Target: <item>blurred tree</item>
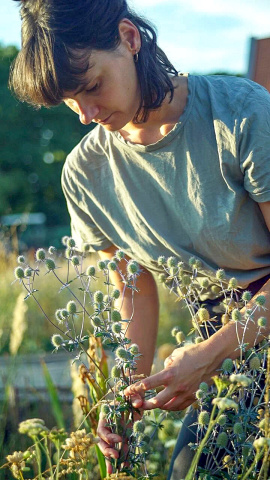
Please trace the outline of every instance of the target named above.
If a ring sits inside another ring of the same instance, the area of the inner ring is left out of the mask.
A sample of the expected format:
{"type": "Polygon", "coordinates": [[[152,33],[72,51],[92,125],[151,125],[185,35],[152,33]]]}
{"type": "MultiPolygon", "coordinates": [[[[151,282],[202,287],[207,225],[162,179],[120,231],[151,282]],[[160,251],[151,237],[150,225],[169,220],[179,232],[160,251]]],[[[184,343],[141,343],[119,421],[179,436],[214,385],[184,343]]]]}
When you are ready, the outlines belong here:
{"type": "Polygon", "coordinates": [[[69,218],[60,183],[61,172],[65,158],[72,149],[92,127],[81,125],[76,114],[63,105],[49,109],[42,108],[37,110],[13,97],[7,86],[10,64],[18,52],[15,46],[0,47],[0,216],[13,213],[44,212],[47,218],[47,226],[49,227],[69,224],[69,218]]]}

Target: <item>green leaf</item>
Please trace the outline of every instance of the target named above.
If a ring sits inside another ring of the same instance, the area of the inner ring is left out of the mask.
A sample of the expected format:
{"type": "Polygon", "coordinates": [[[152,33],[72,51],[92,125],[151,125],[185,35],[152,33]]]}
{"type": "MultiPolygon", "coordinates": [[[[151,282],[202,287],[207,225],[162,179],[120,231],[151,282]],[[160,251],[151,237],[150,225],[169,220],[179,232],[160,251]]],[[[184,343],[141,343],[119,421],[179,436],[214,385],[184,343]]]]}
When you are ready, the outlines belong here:
{"type": "Polygon", "coordinates": [[[53,382],[47,366],[45,362],[41,361],[42,368],[45,381],[49,395],[53,413],[58,427],[61,428],[66,428],[65,426],[64,417],[63,415],[61,403],[59,398],[57,390],[53,382]]]}

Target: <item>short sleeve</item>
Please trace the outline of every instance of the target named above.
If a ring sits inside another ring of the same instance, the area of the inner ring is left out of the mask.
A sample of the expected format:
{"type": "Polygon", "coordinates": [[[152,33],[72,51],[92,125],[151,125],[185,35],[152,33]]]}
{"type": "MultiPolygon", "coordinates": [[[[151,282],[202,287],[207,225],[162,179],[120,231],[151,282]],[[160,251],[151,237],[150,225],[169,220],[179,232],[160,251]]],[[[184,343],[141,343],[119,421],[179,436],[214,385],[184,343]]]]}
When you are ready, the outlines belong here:
{"type": "Polygon", "coordinates": [[[88,243],[90,246],[89,252],[93,252],[106,249],[112,245],[111,241],[105,236],[93,221],[90,214],[85,207],[85,203],[81,201],[80,196],[78,183],[76,182],[74,177],[68,168],[68,163],[67,160],[62,172],[61,184],[62,182],[62,189],[65,196],[71,221],[71,234],[76,243],[76,247],[81,250],[84,243],[88,243]]]}
{"type": "Polygon", "coordinates": [[[257,202],[263,202],[270,201],[270,95],[268,91],[257,84],[253,83],[252,88],[246,99],[241,114],[239,125],[239,147],[240,165],[244,178],[244,186],[253,200],[257,202]]]}

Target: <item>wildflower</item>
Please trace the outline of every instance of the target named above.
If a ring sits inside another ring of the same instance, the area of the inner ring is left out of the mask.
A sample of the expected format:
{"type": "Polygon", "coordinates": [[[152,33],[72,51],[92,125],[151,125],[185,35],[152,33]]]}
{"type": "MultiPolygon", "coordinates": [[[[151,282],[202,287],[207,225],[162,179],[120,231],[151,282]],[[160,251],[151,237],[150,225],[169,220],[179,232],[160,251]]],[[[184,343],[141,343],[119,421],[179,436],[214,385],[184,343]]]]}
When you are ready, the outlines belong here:
{"type": "Polygon", "coordinates": [[[208,384],[205,382],[201,382],[199,386],[199,389],[203,391],[205,393],[209,392],[208,391],[208,384]]]}
{"type": "Polygon", "coordinates": [[[76,244],[74,239],[71,237],[69,237],[66,242],[67,247],[72,248],[74,248],[76,244]]]}
{"type": "Polygon", "coordinates": [[[265,447],[266,446],[268,446],[268,443],[267,438],[263,437],[260,437],[254,441],[253,444],[254,448],[257,450],[259,450],[265,447]]]}
{"type": "Polygon", "coordinates": [[[247,290],[248,291],[244,291],[242,295],[242,300],[245,302],[249,302],[251,300],[252,296],[251,292],[247,290]]]}
{"type": "Polygon", "coordinates": [[[31,418],[33,419],[28,419],[19,423],[19,427],[18,431],[23,434],[26,434],[31,437],[34,436],[41,434],[43,432],[47,432],[49,431],[45,424],[44,420],[39,418],[31,418]]]}
{"type": "Polygon", "coordinates": [[[201,281],[201,286],[206,289],[209,287],[209,279],[205,277],[205,279],[204,277],[201,281]]]}
{"type": "Polygon", "coordinates": [[[21,279],[25,278],[24,277],[24,269],[21,267],[16,267],[14,271],[15,278],[20,280],[21,279]]]}
{"type": "Polygon", "coordinates": [[[260,317],[257,322],[258,326],[261,327],[265,327],[267,323],[267,319],[264,317],[260,317]]]}
{"type": "Polygon", "coordinates": [[[17,259],[17,262],[20,264],[24,264],[25,262],[25,257],[23,255],[19,255],[17,259]]]}
{"type": "Polygon", "coordinates": [[[222,414],[218,417],[217,422],[220,426],[224,426],[227,422],[228,418],[227,420],[227,416],[228,415],[222,414]]]}
{"type": "Polygon", "coordinates": [[[67,242],[69,238],[68,236],[63,236],[61,240],[62,244],[65,246],[67,246],[67,242]]]}
{"type": "Polygon", "coordinates": [[[224,270],[222,269],[218,269],[216,272],[216,279],[220,281],[222,281],[226,279],[226,275],[224,270]]]}
{"type": "Polygon", "coordinates": [[[234,367],[234,366],[233,362],[231,358],[228,358],[224,360],[222,364],[221,369],[224,372],[231,373],[234,367]]]}
{"type": "Polygon", "coordinates": [[[243,320],[242,319],[242,315],[240,311],[236,308],[232,311],[232,320],[236,322],[239,321],[243,320]]]}
{"type": "Polygon", "coordinates": [[[231,464],[232,458],[230,455],[225,455],[223,459],[223,464],[227,466],[231,464]]]}
{"type": "Polygon", "coordinates": [[[64,342],[64,341],[63,337],[59,334],[55,334],[53,335],[52,335],[51,339],[51,343],[52,343],[54,347],[59,348],[64,342]]]}
{"type": "Polygon", "coordinates": [[[120,378],[121,374],[121,369],[119,367],[115,366],[113,366],[111,370],[111,377],[114,378],[120,378]]]}
{"type": "Polygon", "coordinates": [[[210,416],[208,412],[206,411],[201,411],[199,415],[198,420],[199,425],[205,426],[209,424],[210,418],[210,416]]]}
{"type": "Polygon", "coordinates": [[[111,293],[112,298],[117,299],[120,297],[120,293],[119,289],[114,289],[111,293]]]}
{"type": "Polygon", "coordinates": [[[60,323],[62,323],[63,319],[61,312],[61,309],[57,309],[55,312],[55,316],[56,320],[60,323]]]}
{"type": "Polygon", "coordinates": [[[85,429],[80,430],[75,431],[77,432],[72,432],[70,436],[65,440],[65,444],[61,446],[64,450],[68,450],[70,458],[74,460],[79,462],[86,461],[89,457],[89,448],[93,446],[99,442],[99,439],[94,437],[93,433],[86,433],[85,429]]]}
{"type": "Polygon", "coordinates": [[[176,267],[171,267],[169,271],[170,275],[170,276],[174,277],[173,276],[177,275],[178,271],[178,267],[174,266],[176,267]]]}
{"type": "Polygon", "coordinates": [[[119,311],[115,310],[114,309],[111,313],[111,320],[114,322],[120,322],[122,318],[121,319],[121,315],[119,311]]]}
{"type": "Polygon", "coordinates": [[[229,323],[230,319],[229,315],[226,313],[222,315],[221,320],[223,326],[229,323]]]}
{"type": "Polygon", "coordinates": [[[202,337],[198,336],[196,337],[195,338],[195,344],[198,344],[203,342],[204,340],[202,337]]]}
{"type": "Polygon", "coordinates": [[[69,313],[67,309],[63,308],[62,310],[61,308],[61,316],[63,320],[67,319],[69,317],[69,313]]]}
{"type": "Polygon", "coordinates": [[[119,249],[119,250],[116,251],[115,255],[117,259],[121,260],[123,259],[125,255],[123,251],[119,249]]]}
{"type": "Polygon", "coordinates": [[[209,320],[210,318],[210,316],[208,310],[206,308],[200,307],[197,313],[200,323],[201,322],[205,322],[209,320]]]}
{"type": "Polygon", "coordinates": [[[107,416],[110,412],[111,411],[109,405],[105,404],[102,404],[101,409],[101,413],[105,416],[107,416]]]}
{"type": "Polygon", "coordinates": [[[218,285],[214,285],[211,287],[211,291],[214,295],[218,295],[220,293],[221,289],[218,285]]]}
{"type": "Polygon", "coordinates": [[[238,422],[234,424],[233,430],[234,434],[238,435],[242,435],[243,433],[243,428],[242,423],[238,422]]]}
{"type": "Polygon", "coordinates": [[[112,474],[107,477],[106,480],[134,480],[134,477],[129,475],[128,476],[126,472],[121,472],[113,474],[112,474]]]}
{"type": "Polygon", "coordinates": [[[133,260],[132,260],[128,262],[127,267],[127,272],[131,275],[135,274],[139,272],[139,266],[137,262],[133,260]]]}
{"type": "Polygon", "coordinates": [[[75,301],[72,301],[72,300],[67,303],[66,308],[69,313],[73,315],[76,313],[77,309],[77,307],[75,301]]]}
{"type": "Polygon", "coordinates": [[[168,268],[175,267],[177,265],[177,261],[175,257],[172,256],[167,259],[167,264],[168,268]]]}
{"type": "Polygon", "coordinates": [[[74,266],[79,266],[80,262],[80,260],[78,256],[74,255],[71,257],[71,261],[74,266]]]}
{"type": "Polygon", "coordinates": [[[92,318],[91,321],[91,322],[94,327],[98,327],[101,326],[102,323],[100,318],[97,316],[96,316],[92,318]]]}
{"type": "Polygon", "coordinates": [[[223,448],[225,448],[227,446],[228,440],[228,436],[226,432],[221,432],[218,436],[216,442],[218,447],[223,448]]]}
{"type": "Polygon", "coordinates": [[[236,278],[234,277],[232,277],[229,281],[228,285],[228,289],[233,290],[237,288],[238,284],[238,282],[236,278]]]}
{"type": "Polygon", "coordinates": [[[139,353],[139,349],[138,345],[134,343],[134,344],[131,345],[129,349],[130,353],[134,355],[137,355],[139,353]]]}
{"type": "Polygon", "coordinates": [[[121,333],[122,327],[120,322],[116,322],[112,325],[112,329],[113,333],[117,334],[121,333]]]}
{"type": "Polygon", "coordinates": [[[89,276],[94,276],[96,272],[96,271],[95,267],[91,265],[92,266],[88,266],[86,270],[86,275],[89,276]]]}
{"type": "Polygon", "coordinates": [[[180,331],[179,330],[176,334],[176,339],[177,343],[181,344],[182,343],[184,342],[186,338],[184,332],[180,331]]]}
{"type": "Polygon", "coordinates": [[[117,269],[117,265],[116,262],[112,261],[110,261],[107,266],[109,270],[114,271],[118,270],[117,269]]]}
{"type": "Polygon", "coordinates": [[[120,359],[126,361],[130,360],[130,356],[128,351],[124,348],[122,347],[118,347],[116,350],[116,356],[120,359]]]}
{"type": "Polygon", "coordinates": [[[70,259],[71,255],[72,257],[73,250],[70,248],[66,248],[65,253],[65,257],[68,259],[70,259]]]}
{"type": "Polygon", "coordinates": [[[84,253],[90,252],[89,251],[91,247],[91,244],[87,243],[83,243],[82,249],[84,253]]]}
{"type": "Polygon", "coordinates": [[[260,307],[264,305],[266,300],[265,296],[263,295],[258,295],[255,300],[256,305],[260,306],[260,307]]]}
{"type": "Polygon", "coordinates": [[[27,277],[31,277],[32,275],[32,269],[30,267],[26,267],[28,268],[25,268],[24,272],[24,276],[27,277]]]}
{"type": "Polygon", "coordinates": [[[198,400],[203,398],[205,396],[205,392],[203,390],[199,389],[198,389],[195,394],[195,395],[198,400]]]}
{"type": "Polygon", "coordinates": [[[98,261],[97,265],[99,270],[101,271],[105,269],[106,269],[106,264],[103,260],[99,260],[101,261],[98,261]]]}
{"type": "Polygon", "coordinates": [[[186,274],[187,275],[183,275],[181,279],[182,281],[182,285],[184,286],[188,286],[190,285],[192,281],[190,276],[186,274]]]}
{"type": "Polygon", "coordinates": [[[174,327],[171,331],[171,335],[174,337],[175,337],[179,330],[179,328],[178,327],[174,327]]]}
{"type": "Polygon", "coordinates": [[[158,276],[160,282],[163,283],[165,283],[167,277],[165,273],[163,273],[159,274],[159,278],[158,276]]]}
{"type": "Polygon", "coordinates": [[[238,408],[238,404],[234,401],[230,399],[221,397],[217,397],[212,400],[212,404],[217,405],[220,410],[230,409],[234,409],[237,410],[238,408]]]}
{"type": "Polygon", "coordinates": [[[233,374],[231,375],[230,376],[230,380],[232,383],[236,383],[241,386],[244,387],[248,387],[252,382],[252,380],[248,377],[246,375],[240,374],[233,374]]]}
{"type": "Polygon", "coordinates": [[[260,358],[256,355],[252,357],[249,362],[249,366],[251,370],[255,370],[255,371],[259,370],[261,365],[260,358]]]}
{"type": "Polygon", "coordinates": [[[56,267],[54,260],[50,258],[48,258],[45,260],[45,264],[49,272],[50,271],[51,271],[55,269],[56,267]]]}
{"type": "Polygon", "coordinates": [[[50,246],[48,249],[48,251],[49,255],[53,255],[56,251],[56,248],[54,246],[50,246]]]}
{"type": "Polygon", "coordinates": [[[139,420],[135,422],[134,421],[133,428],[133,432],[137,434],[139,433],[143,433],[145,429],[145,426],[143,422],[139,420]]]}
{"type": "Polygon", "coordinates": [[[96,291],[94,294],[94,302],[97,303],[102,303],[104,296],[102,292],[100,291],[96,291]]]}
{"type": "Polygon", "coordinates": [[[188,262],[190,267],[192,268],[196,268],[195,265],[196,267],[196,263],[197,261],[195,257],[191,257],[188,262]]]}
{"type": "Polygon", "coordinates": [[[25,457],[23,452],[19,451],[14,451],[13,454],[9,455],[6,457],[8,461],[11,465],[10,468],[12,473],[15,478],[20,479],[22,478],[21,473],[25,468],[25,457]]]}
{"type": "Polygon", "coordinates": [[[165,256],[159,256],[157,262],[159,266],[162,266],[166,264],[166,260],[165,256]]]}
{"type": "Polygon", "coordinates": [[[36,259],[37,261],[41,261],[45,260],[46,256],[46,253],[44,249],[43,248],[39,248],[36,252],[36,259]]]}

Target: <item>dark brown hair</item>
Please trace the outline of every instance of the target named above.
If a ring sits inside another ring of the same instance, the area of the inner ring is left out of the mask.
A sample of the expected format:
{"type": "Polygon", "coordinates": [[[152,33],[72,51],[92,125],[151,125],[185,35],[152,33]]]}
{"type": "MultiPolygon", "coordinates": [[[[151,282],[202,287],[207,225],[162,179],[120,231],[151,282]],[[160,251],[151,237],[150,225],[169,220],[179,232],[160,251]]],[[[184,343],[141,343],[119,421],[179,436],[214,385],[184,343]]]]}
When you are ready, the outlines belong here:
{"type": "Polygon", "coordinates": [[[74,90],[84,85],[84,75],[89,67],[89,56],[92,50],[115,50],[120,42],[118,26],[120,21],[125,18],[129,19],[138,29],[141,37],[141,47],[136,65],[141,94],[141,102],[134,121],[141,122],[146,121],[150,110],[160,107],[167,93],[170,92],[170,101],[173,97],[174,89],[171,79],[171,75],[177,76],[177,72],[164,53],[157,45],[157,37],[154,27],[147,21],[133,12],[128,6],[126,0],[26,0],[20,1],[21,7],[20,11],[22,20],[22,48],[15,60],[11,70],[10,85],[16,95],[23,101],[39,106],[50,106],[57,105],[62,102],[65,91],[74,90]]]}

